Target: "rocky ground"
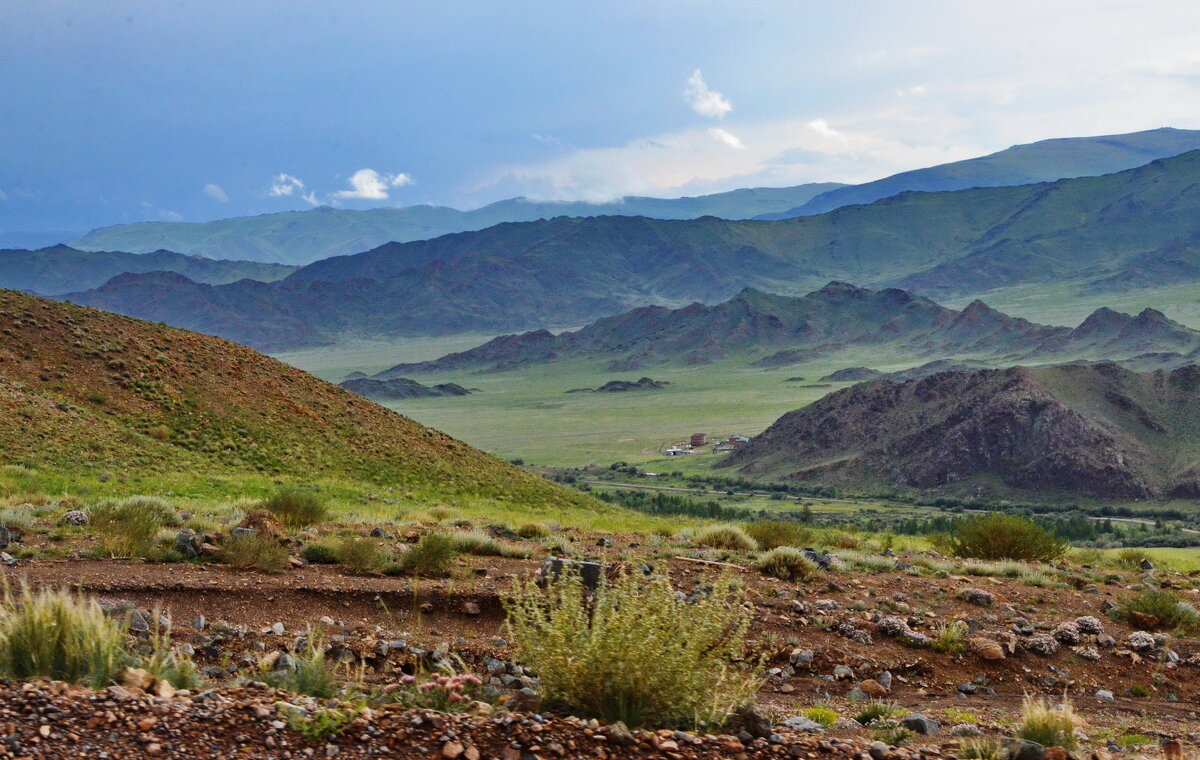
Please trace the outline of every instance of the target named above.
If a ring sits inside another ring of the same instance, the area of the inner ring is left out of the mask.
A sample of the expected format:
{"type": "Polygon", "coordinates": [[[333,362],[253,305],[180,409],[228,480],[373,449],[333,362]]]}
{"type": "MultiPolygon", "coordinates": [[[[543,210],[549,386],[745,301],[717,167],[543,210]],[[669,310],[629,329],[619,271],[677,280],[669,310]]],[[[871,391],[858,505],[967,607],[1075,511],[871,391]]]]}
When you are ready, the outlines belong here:
{"type": "Polygon", "coordinates": [[[0,751],[14,757],[129,757],[135,752],[170,757],[467,757],[857,757],[870,751],[874,732],[852,720],[870,700],[886,700],[909,710],[910,748],[887,750],[889,757],[953,754],[972,735],[1010,736],[1025,695],[1069,696],[1087,723],[1083,753],[1133,753],[1171,739],[1193,748],[1200,739],[1200,639],[1173,636],[1145,620],[1118,621],[1106,613],[1150,579],[1191,599],[1198,596],[1193,579],[1162,572],[1091,573],[1085,568],[1056,572],[1049,588],[1024,579],[947,573],[920,576],[904,569],[920,557],[879,558],[878,572],[834,568],[800,584],[776,580],[721,555],[677,557],[617,536],[613,546],[596,546],[596,537],[575,535],[596,559],[637,572],[667,573],[682,594],[702,593],[720,572],[733,574],[753,615],[752,642],[769,667],[756,716],[731,728],[735,736],[707,737],[668,732],[627,735],[567,717],[541,714],[535,675],[514,662],[505,635],[501,599],[515,578],[536,573],[542,561],[463,556],[451,580],[351,576],[332,566],[305,565],[277,575],[238,572],[219,564],[164,564],[86,559],[23,560],[3,570],[6,580],[84,588],[115,614],[131,614],[135,629],[145,628],[156,606],[170,616],[175,644],[193,655],[212,688],[150,697],[136,685],[95,692],[58,684],[14,683],[0,687],[0,728],[8,738],[0,751]],[[372,690],[443,663],[478,674],[493,708],[482,704],[461,715],[405,713],[397,704],[367,709],[336,739],[310,742],[287,724],[291,709],[313,717],[324,710],[316,702],[272,691],[250,674],[287,666],[310,626],[322,630],[331,661],[372,690]],[[957,620],[966,626],[965,652],[945,654],[930,646],[944,623],[957,620]],[[816,703],[834,708],[840,719],[823,730],[799,716],[816,703]]]}

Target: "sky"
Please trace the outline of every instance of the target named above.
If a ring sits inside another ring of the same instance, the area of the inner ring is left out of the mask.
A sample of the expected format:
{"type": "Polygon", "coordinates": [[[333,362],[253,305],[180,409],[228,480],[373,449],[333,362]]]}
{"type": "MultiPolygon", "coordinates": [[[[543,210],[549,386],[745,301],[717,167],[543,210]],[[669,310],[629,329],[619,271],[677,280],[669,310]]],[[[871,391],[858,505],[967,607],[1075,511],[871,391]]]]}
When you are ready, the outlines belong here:
{"type": "Polygon", "coordinates": [[[311,0],[5,0],[0,31],[0,245],[23,239],[14,232],[64,236],[107,225],[151,220],[196,221],[330,205],[348,208],[425,204],[470,208],[508,197],[602,201],[629,194],[675,197],[753,186],[785,186],[817,181],[858,182],[1053,137],[1119,133],[1161,127],[1200,128],[1200,4],[1194,0],[1139,2],[1092,0],[755,2],[471,0],[318,2],[311,0]]]}

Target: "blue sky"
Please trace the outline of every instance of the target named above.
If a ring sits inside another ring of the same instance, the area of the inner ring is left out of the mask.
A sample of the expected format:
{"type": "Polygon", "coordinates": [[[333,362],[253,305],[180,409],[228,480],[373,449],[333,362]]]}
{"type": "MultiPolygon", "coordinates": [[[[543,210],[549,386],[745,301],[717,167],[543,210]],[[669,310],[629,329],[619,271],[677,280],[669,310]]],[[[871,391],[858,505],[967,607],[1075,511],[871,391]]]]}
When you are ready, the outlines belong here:
{"type": "Polygon", "coordinates": [[[148,220],[194,221],[331,204],[349,208],[434,203],[466,208],[514,195],[603,201],[622,194],[675,195],[811,181],[860,181],[1049,137],[1131,131],[1164,126],[1200,128],[1200,4],[1189,2],[934,2],[603,2],[353,2],[182,0],[8,0],[0,20],[0,231],[83,231],[101,225],[148,220]]]}

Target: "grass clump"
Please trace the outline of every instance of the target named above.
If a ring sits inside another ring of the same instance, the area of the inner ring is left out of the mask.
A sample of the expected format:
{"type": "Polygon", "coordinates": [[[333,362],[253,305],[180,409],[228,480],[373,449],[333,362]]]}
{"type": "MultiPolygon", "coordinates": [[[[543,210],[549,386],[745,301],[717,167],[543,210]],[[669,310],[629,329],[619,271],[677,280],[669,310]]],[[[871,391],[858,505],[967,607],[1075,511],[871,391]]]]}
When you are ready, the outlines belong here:
{"type": "Polygon", "coordinates": [[[231,537],[223,546],[221,555],[225,563],[236,569],[243,570],[256,570],[261,572],[276,573],[286,570],[290,566],[288,550],[274,538],[268,535],[255,533],[231,537]]]}
{"type": "Polygon", "coordinates": [[[151,629],[149,633],[150,652],[140,665],[157,680],[165,680],[178,689],[200,689],[204,684],[204,679],[191,657],[171,647],[171,625],[162,623],[163,616],[160,609],[154,608],[151,617],[151,629]]]}
{"type": "Polygon", "coordinates": [[[338,679],[327,663],[322,639],[319,633],[310,628],[306,634],[304,648],[295,654],[296,668],[269,674],[266,680],[271,685],[290,692],[303,694],[320,699],[330,699],[338,693],[340,686],[338,679]]]}
{"type": "Polygon", "coordinates": [[[1071,703],[1065,699],[1057,707],[1040,698],[1026,697],[1022,705],[1021,721],[1017,734],[1019,738],[1038,743],[1045,747],[1059,746],[1069,751],[1077,746],[1076,732],[1079,722],[1073,711],[1071,703]]]}
{"type": "Polygon", "coordinates": [[[402,556],[400,564],[407,572],[424,577],[444,577],[448,575],[453,562],[459,553],[453,540],[444,533],[432,532],[423,535],[418,543],[402,556]]]}
{"type": "Polygon", "coordinates": [[[130,660],[124,646],[125,626],[106,616],[95,601],[64,590],[46,589],[34,593],[24,584],[16,594],[6,586],[0,611],[0,675],[20,679],[38,676],[101,688],[111,683],[117,674],[130,660]]]}
{"type": "Polygon", "coordinates": [[[157,535],[162,528],[179,524],[179,517],[175,509],[161,499],[137,496],[121,499],[107,499],[88,509],[89,523],[99,536],[99,548],[111,557],[147,557],[155,553],[157,535]]]}
{"type": "Polygon", "coordinates": [[[739,551],[754,551],[758,549],[758,543],[741,528],[735,525],[715,525],[703,529],[697,532],[694,537],[695,543],[712,548],[739,551]]]}
{"type": "Polygon", "coordinates": [[[880,741],[890,746],[898,747],[909,743],[914,737],[914,733],[908,729],[900,726],[889,726],[875,731],[871,734],[874,741],[880,741]]]}
{"type": "Polygon", "coordinates": [[[513,558],[528,558],[529,554],[528,550],[522,547],[502,542],[481,530],[474,530],[461,533],[448,534],[458,552],[480,556],[497,556],[513,558]]]}
{"type": "Polygon", "coordinates": [[[907,710],[893,703],[880,700],[872,700],[853,718],[860,724],[866,726],[874,725],[893,718],[902,717],[907,714],[907,710]]]}
{"type": "Polygon", "coordinates": [[[546,525],[539,523],[527,523],[520,526],[516,529],[516,533],[523,538],[528,539],[541,539],[549,537],[551,531],[546,525]]]}
{"type": "Polygon", "coordinates": [[[36,528],[36,519],[32,510],[9,507],[0,509],[0,525],[18,535],[25,535],[33,532],[36,528]]]}
{"type": "Polygon", "coordinates": [[[966,636],[968,629],[967,624],[961,620],[942,624],[939,628],[931,646],[932,650],[955,656],[961,656],[966,650],[966,636]]]}
{"type": "Polygon", "coordinates": [[[802,712],[803,716],[825,727],[828,727],[836,723],[839,717],[835,709],[828,705],[815,705],[802,712]]]}
{"type": "Polygon", "coordinates": [[[746,523],[744,527],[745,533],[749,536],[764,550],[769,550],[783,546],[797,547],[801,548],[812,542],[813,532],[808,528],[796,522],[781,520],[765,520],[746,523]]]}
{"type": "Polygon", "coordinates": [[[819,572],[818,565],[803,555],[801,550],[791,546],[778,546],[760,555],[756,563],[757,569],[764,574],[785,580],[806,580],[819,572]]]}
{"type": "Polygon", "coordinates": [[[346,538],[337,549],[337,557],[341,564],[345,565],[352,573],[359,575],[376,575],[383,574],[392,563],[392,557],[390,552],[373,540],[365,537],[346,538]]]}
{"type": "Polygon", "coordinates": [[[1158,619],[1159,623],[1169,628],[1175,628],[1191,632],[1200,631],[1200,611],[1172,591],[1159,589],[1148,589],[1126,600],[1119,610],[1126,617],[1131,613],[1139,613],[1152,616],[1158,619]]]}
{"type": "Polygon", "coordinates": [[[583,716],[614,722],[620,720],[631,726],[715,728],[725,723],[734,710],[752,700],[760,682],[756,668],[742,664],[750,618],[739,604],[728,579],[717,582],[712,594],[690,604],[677,598],[669,580],[660,577],[646,580],[633,573],[600,584],[594,595],[586,595],[578,575],[567,574],[543,590],[532,581],[517,586],[505,603],[508,614],[507,625],[519,659],[538,673],[545,698],[583,716]]]}
{"type": "Polygon", "coordinates": [[[952,533],[935,537],[934,546],[941,552],[959,557],[988,560],[1053,561],[1063,556],[1068,548],[1067,542],[1051,533],[1025,517],[1003,513],[994,512],[989,514],[970,517],[960,522],[952,533]]]}
{"type": "Polygon", "coordinates": [[[324,499],[313,492],[292,488],[278,490],[264,501],[262,506],[276,516],[286,527],[294,529],[303,528],[326,520],[329,514],[329,509],[324,499]]]}
{"type": "Polygon", "coordinates": [[[342,710],[330,708],[320,708],[308,714],[296,709],[286,710],[286,720],[288,727],[311,744],[320,744],[343,732],[353,722],[362,710],[342,710]]]}
{"type": "Polygon", "coordinates": [[[991,737],[975,737],[964,739],[961,743],[958,756],[964,760],[1002,760],[1007,756],[1005,743],[991,737]]]}
{"type": "Polygon", "coordinates": [[[303,546],[300,557],[311,564],[336,564],[340,561],[339,556],[339,546],[336,542],[327,540],[317,540],[303,546]]]}

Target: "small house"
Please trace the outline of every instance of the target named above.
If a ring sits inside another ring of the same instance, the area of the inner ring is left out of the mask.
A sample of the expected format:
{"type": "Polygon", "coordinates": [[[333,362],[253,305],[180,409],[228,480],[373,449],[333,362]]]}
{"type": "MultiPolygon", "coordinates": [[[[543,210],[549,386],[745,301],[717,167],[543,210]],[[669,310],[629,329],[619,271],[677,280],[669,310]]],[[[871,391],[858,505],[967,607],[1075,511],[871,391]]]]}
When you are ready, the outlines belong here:
{"type": "Polygon", "coordinates": [[[690,438],[690,444],[694,447],[706,445],[708,441],[706,433],[693,433],[690,438]]]}
{"type": "Polygon", "coordinates": [[[673,446],[666,449],[664,453],[668,456],[678,456],[683,455],[684,451],[678,447],[673,446]]]}

